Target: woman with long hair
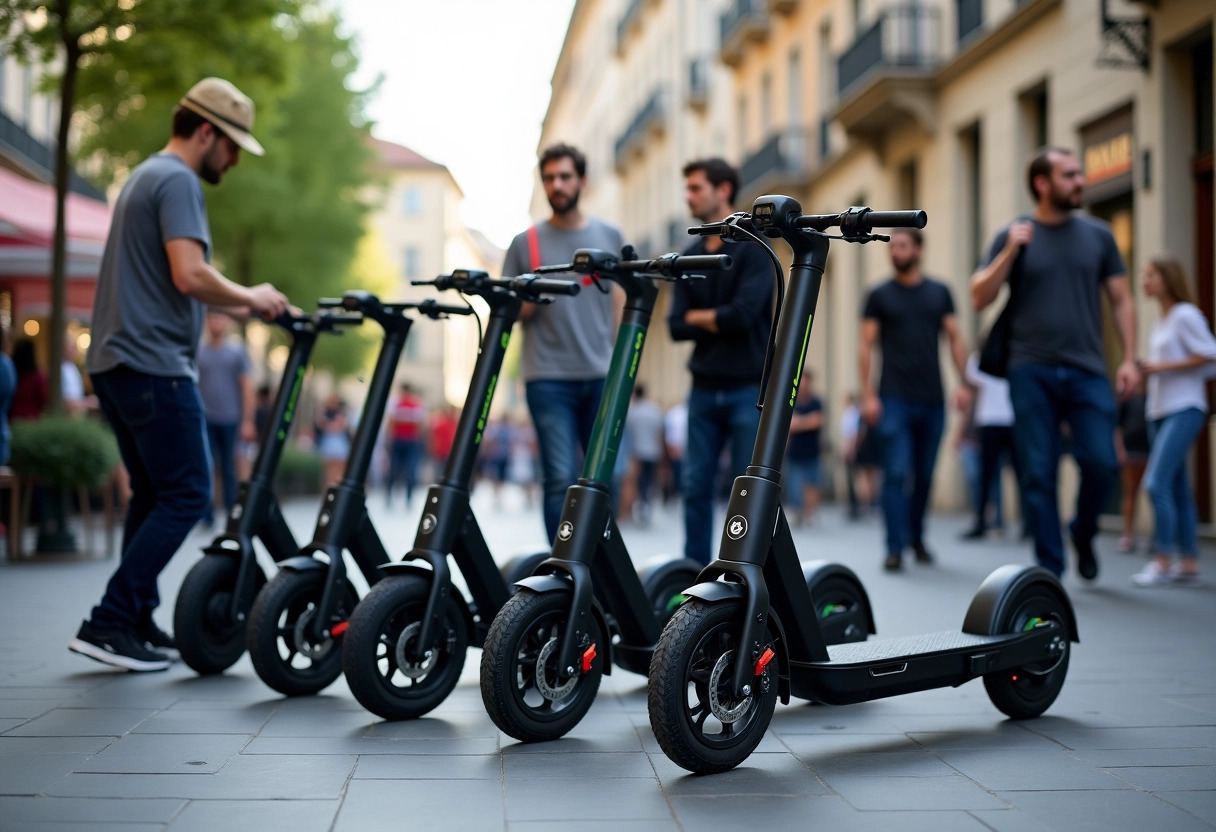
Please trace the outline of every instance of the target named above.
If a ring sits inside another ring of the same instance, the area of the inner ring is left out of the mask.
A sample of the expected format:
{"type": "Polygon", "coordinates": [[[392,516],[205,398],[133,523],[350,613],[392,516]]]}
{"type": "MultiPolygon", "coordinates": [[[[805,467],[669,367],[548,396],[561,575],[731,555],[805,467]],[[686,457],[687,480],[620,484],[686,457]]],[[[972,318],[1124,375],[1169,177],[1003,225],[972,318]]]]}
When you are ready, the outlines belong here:
{"type": "Polygon", "coordinates": [[[1151,445],[1144,483],[1154,510],[1153,558],[1132,578],[1133,584],[1148,586],[1195,582],[1198,578],[1198,516],[1187,470],[1187,454],[1208,416],[1205,383],[1211,363],[1216,361],[1216,341],[1202,312],[1195,305],[1185,272],[1179,261],[1167,255],[1151,258],[1142,273],[1142,286],[1147,296],[1157,299],[1163,315],[1151,331],[1149,359],[1140,366],[1147,379],[1147,415],[1151,445]],[[1170,564],[1175,550],[1181,555],[1178,564],[1170,564]]]}
{"type": "Polygon", "coordinates": [[[10,406],[9,417],[11,421],[36,420],[41,418],[49,403],[47,375],[38,367],[34,342],[27,338],[22,338],[15,343],[12,356],[17,378],[17,383],[10,406]]]}

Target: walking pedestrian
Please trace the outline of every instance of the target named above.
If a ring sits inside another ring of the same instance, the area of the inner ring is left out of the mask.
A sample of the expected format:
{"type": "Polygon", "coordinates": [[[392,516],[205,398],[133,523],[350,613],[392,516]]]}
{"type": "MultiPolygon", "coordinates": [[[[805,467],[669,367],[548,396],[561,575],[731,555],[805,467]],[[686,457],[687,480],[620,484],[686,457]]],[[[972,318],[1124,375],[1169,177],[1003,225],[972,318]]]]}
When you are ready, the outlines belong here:
{"type": "Polygon", "coordinates": [[[388,430],[390,446],[389,472],[386,482],[386,504],[390,506],[393,486],[399,482],[404,482],[407,508],[412,501],[412,496],[418,481],[418,471],[423,455],[423,432],[427,414],[422,400],[407,381],[400,385],[400,394],[388,415],[388,430]]]}
{"type": "MultiPolygon", "coordinates": [[[[863,512],[863,503],[858,486],[858,480],[861,474],[861,466],[858,460],[858,454],[863,428],[863,423],[857,395],[849,392],[846,397],[838,428],[842,459],[845,469],[846,490],[848,506],[848,520],[859,520],[863,512]]],[[[867,502],[865,509],[869,507],[867,502]]]]}
{"type": "MultiPolygon", "coordinates": [[[[918,563],[931,563],[934,559],[924,540],[924,524],[936,459],[946,419],[938,343],[945,335],[960,382],[964,380],[967,351],[957,324],[952,296],[946,284],[922,274],[923,237],[918,229],[898,229],[892,232],[888,250],[896,274],[870,291],[865,302],[860,341],[860,376],[863,394],[862,415],[869,424],[877,428],[881,443],[882,471],[882,507],[886,530],[886,571],[901,570],[904,550],[910,546],[918,563]],[[882,372],[877,390],[870,384],[873,348],[881,348],[882,372]]],[[[955,407],[964,412],[970,403],[966,385],[960,383],[955,395],[955,407]]]]}
{"type": "Polygon", "coordinates": [[[1059,577],[1066,570],[1057,495],[1061,421],[1069,426],[1072,454],[1080,469],[1081,479],[1075,514],[1068,527],[1082,579],[1094,580],[1100,571],[1093,543],[1098,527],[1098,517],[1116,469],[1114,444],[1115,408],[1103,345],[1100,291],[1107,293],[1123,352],[1114,383],[1119,397],[1130,396],[1140,381],[1134,359],[1135,310],[1123,261],[1109,227],[1098,219],[1073,212],[1082,206],[1084,175],[1079,161],[1070,151],[1052,148],[1038,152],[1028,167],[1028,187],[1037,204],[1032,218],[1015,221],[993,238],[983,265],[971,278],[972,299],[977,312],[993,302],[1007,280],[1011,287],[1007,349],[1007,375],[1014,412],[1014,440],[1019,463],[1025,520],[1034,536],[1036,560],[1059,577]]]}
{"type": "Polygon", "coordinates": [[[326,487],[337,485],[341,480],[352,446],[353,426],[349,407],[337,392],[331,392],[324,401],[317,417],[315,429],[315,445],[322,462],[326,487]]]}
{"type": "Polygon", "coordinates": [[[1206,379],[1210,377],[1216,357],[1216,339],[1201,311],[1196,307],[1182,264],[1171,256],[1152,257],[1142,273],[1142,284],[1145,294],[1158,300],[1163,315],[1151,332],[1149,358],[1140,365],[1147,378],[1147,407],[1151,445],[1144,482],[1154,510],[1153,558],[1131,580],[1141,586],[1197,582],[1199,575],[1198,557],[1197,510],[1187,471],[1188,452],[1207,419],[1206,379]],[[1178,564],[1170,565],[1175,550],[1180,556],[1178,564]]]}
{"type": "Polygon", "coordinates": [[[786,453],[784,491],[794,498],[797,509],[794,525],[801,526],[810,523],[818,507],[822,482],[820,434],[824,418],[822,400],[815,394],[813,371],[804,368],[795,403],[786,453]]]}
{"type": "MultiPolygon", "coordinates": [[[[713,532],[713,504],[723,447],[729,447],[729,478],[742,475],[751,457],[759,422],[757,403],[771,325],[773,276],[769,259],[759,247],[749,244],[728,244],[717,236],[700,237],[683,252],[689,255],[728,253],[733,261],[730,269],[715,273],[707,280],[675,283],[668,321],[672,340],[694,342],[688,365],[693,380],[688,400],[688,432],[682,479],[687,558],[708,564],[713,532]]],[[[731,214],[740,179],[737,172],[726,160],[715,158],[693,160],[683,167],[686,199],[691,215],[702,223],[719,221],[731,214]]]]}
{"type": "MultiPolygon", "coordinates": [[[[217,311],[209,311],[206,317],[206,337],[198,349],[197,360],[199,394],[202,400],[209,448],[214,468],[219,480],[223,511],[226,516],[235,503],[237,490],[236,461],[236,441],[252,442],[257,440],[256,404],[249,357],[243,345],[230,340],[230,316],[217,311]]],[[[208,530],[213,524],[213,506],[208,504],[200,518],[208,530]]]]}
{"type": "Polygon", "coordinates": [[[963,540],[979,540],[985,537],[989,529],[986,517],[989,504],[994,504],[992,528],[1003,532],[1002,471],[1009,464],[1017,475],[1017,466],[1013,442],[1013,411],[1007,380],[979,370],[979,352],[974,352],[967,358],[966,379],[974,390],[973,421],[978,434],[979,454],[979,467],[977,480],[976,515],[972,528],[963,534],[963,540]]]}
{"type": "Polygon", "coordinates": [[[631,512],[642,525],[649,524],[651,512],[651,493],[659,463],[664,454],[664,413],[659,404],[646,396],[646,386],[640,383],[635,385],[634,398],[627,415],[625,428],[627,436],[627,442],[634,465],[636,476],[635,500],[631,512]]]}
{"type": "Polygon", "coordinates": [[[287,299],[269,283],[249,288],[231,282],[210,265],[211,240],[200,179],[216,185],[239,160],[241,150],[262,156],[262,147],[252,135],[254,103],[227,81],[209,77],[192,87],[172,114],[172,136],[165,148],[135,167],[117,198],[99,273],[87,365],[102,410],[114,430],[124,464],[129,472],[132,492],[123,533],[121,562],[108,583],[103,597],[68,646],[72,651],[120,668],[138,671],[166,670],[174,641],[154,623],[153,612],[159,604],[157,578],[211,500],[210,462],[202,404],[197,387],[197,350],[202,332],[205,304],[273,317],[287,310],[287,299]]]}
{"type": "MultiPolygon", "coordinates": [[[[543,517],[549,540],[554,541],[567,488],[578,480],[580,455],[589,444],[624,302],[624,292],[613,283],[608,293],[592,289],[550,305],[524,304],[519,318],[524,336],[519,367],[529,409],[538,437],[543,485],[543,517]]],[[[586,184],[586,159],[581,151],[563,143],[545,148],[539,159],[541,182],[552,213],[548,219],[515,236],[507,251],[502,272],[506,277],[521,275],[539,266],[571,263],[576,249],[589,248],[619,253],[623,242],[619,231],[608,223],[584,214],[579,205],[581,193],[586,184]]]]}
{"type": "Polygon", "coordinates": [[[686,401],[682,399],[668,409],[664,416],[664,434],[666,454],[669,470],[668,480],[664,488],[664,503],[679,496],[680,492],[683,462],[687,441],[688,413],[686,401]]]}

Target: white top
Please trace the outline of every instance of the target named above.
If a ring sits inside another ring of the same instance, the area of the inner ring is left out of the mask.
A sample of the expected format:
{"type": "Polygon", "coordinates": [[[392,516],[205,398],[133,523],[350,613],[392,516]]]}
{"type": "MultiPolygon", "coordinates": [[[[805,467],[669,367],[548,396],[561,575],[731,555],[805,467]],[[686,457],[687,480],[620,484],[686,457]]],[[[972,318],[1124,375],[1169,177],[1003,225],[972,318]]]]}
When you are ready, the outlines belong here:
{"type": "Polygon", "coordinates": [[[77,402],[85,399],[85,392],[83,380],[80,370],[74,362],[64,360],[61,366],[61,391],[63,402],[77,402]]]}
{"type": "MultiPolygon", "coordinates": [[[[1149,339],[1149,358],[1155,362],[1173,362],[1197,355],[1216,362],[1216,341],[1203,314],[1195,305],[1188,303],[1176,303],[1165,317],[1155,324],[1149,339]]],[[[1216,368],[1211,364],[1186,370],[1157,373],[1148,376],[1146,414],[1149,419],[1160,419],[1189,408],[1198,408],[1207,413],[1207,401],[1205,382],[1216,368]]]]}
{"type": "Polygon", "coordinates": [[[978,365],[978,353],[973,353],[969,356],[966,366],[966,380],[976,388],[976,392],[973,422],[977,427],[1013,426],[1014,416],[1007,380],[980,371],[978,365]]]}
{"type": "Polygon", "coordinates": [[[687,437],[688,415],[687,405],[681,401],[668,410],[665,416],[665,430],[666,442],[681,459],[686,447],[687,437]]]}
{"type": "Polygon", "coordinates": [[[861,423],[861,411],[855,403],[846,406],[841,416],[839,427],[839,431],[842,442],[846,447],[854,441],[860,431],[861,423]]]}

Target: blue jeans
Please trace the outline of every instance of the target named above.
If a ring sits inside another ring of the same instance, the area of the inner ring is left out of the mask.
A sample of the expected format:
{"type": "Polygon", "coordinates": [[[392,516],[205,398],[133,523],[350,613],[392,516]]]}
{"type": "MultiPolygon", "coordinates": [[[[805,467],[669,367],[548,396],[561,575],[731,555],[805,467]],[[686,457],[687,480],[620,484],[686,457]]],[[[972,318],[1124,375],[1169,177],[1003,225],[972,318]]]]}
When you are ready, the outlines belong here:
{"type": "Polygon", "coordinates": [[[386,502],[391,502],[391,495],[394,484],[400,481],[404,482],[407,506],[412,499],[412,495],[417,483],[417,475],[422,456],[422,442],[417,439],[393,439],[390,448],[390,456],[389,473],[386,484],[386,502]]]}
{"type": "Polygon", "coordinates": [[[750,461],[759,424],[759,412],[755,407],[759,392],[759,385],[725,390],[691,389],[688,402],[688,433],[683,465],[681,488],[684,500],[685,555],[705,565],[710,561],[713,530],[713,502],[721,452],[729,444],[731,478],[742,475],[750,461]]]}
{"type": "Polygon", "coordinates": [[[196,385],[190,379],[150,376],[122,366],[91,377],[101,408],[114,431],[124,465],[129,474],[132,493],[123,532],[121,563],[110,579],[100,604],[92,609],[91,622],[100,629],[127,630],[147,624],[159,602],[157,578],[212,500],[211,464],[202,405],[196,385]]]}
{"type": "Polygon", "coordinates": [[[936,458],[944,426],[944,405],[912,402],[897,397],[885,396],[881,398],[882,414],[878,429],[882,447],[883,472],[882,505],[886,529],[886,546],[888,555],[899,557],[908,545],[923,545],[924,520],[930,494],[936,458]]]}
{"type": "Polygon", "coordinates": [[[1187,472],[1187,454],[1206,421],[1206,414],[1200,408],[1189,408],[1150,422],[1151,448],[1143,484],[1154,507],[1154,554],[1168,556],[1176,550],[1185,557],[1198,556],[1197,511],[1187,472]]]}
{"type": "Polygon", "coordinates": [[[804,504],[804,494],[807,487],[819,488],[822,484],[822,465],[819,457],[807,459],[796,459],[787,457],[783,470],[783,490],[788,496],[792,503],[800,509],[807,508],[804,504]]]}
{"type": "Polygon", "coordinates": [[[1014,438],[1022,489],[1024,521],[1034,538],[1038,563],[1059,576],[1064,573],[1065,563],[1058,505],[1057,469],[1060,452],[1060,425],[1063,420],[1069,427],[1072,454],[1081,472],[1076,514],[1070,525],[1071,536],[1078,541],[1091,541],[1097,531],[1099,514],[1117,469],[1113,440],[1116,413],[1115,402],[1109,382],[1104,376],[1074,367],[1038,364],[1012,366],[1007,373],[1015,417],[1014,438]]]}
{"type": "Polygon", "coordinates": [[[603,378],[585,381],[541,380],[527,382],[525,389],[527,402],[535,428],[541,461],[544,521],[549,542],[555,540],[566,490],[578,480],[581,454],[588,447],[604,385],[603,378]]]}
{"type": "MultiPolygon", "coordinates": [[[[206,429],[211,457],[215,466],[219,469],[225,513],[229,512],[235,503],[237,487],[235,469],[235,447],[238,425],[207,422],[206,429]]],[[[213,520],[211,507],[209,504],[203,514],[204,521],[209,523],[213,520]]]]}

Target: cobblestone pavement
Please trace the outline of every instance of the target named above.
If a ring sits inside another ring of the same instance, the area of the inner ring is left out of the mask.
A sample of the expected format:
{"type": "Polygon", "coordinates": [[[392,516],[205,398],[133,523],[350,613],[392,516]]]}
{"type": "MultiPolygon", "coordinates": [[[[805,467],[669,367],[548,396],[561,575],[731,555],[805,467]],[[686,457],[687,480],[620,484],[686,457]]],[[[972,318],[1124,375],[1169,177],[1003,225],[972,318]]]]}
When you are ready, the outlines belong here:
{"type": "MultiPolygon", "coordinates": [[[[66,651],[66,644],[103,587],[114,560],[24,563],[0,567],[0,830],[65,830],[431,830],[698,830],[739,828],[885,830],[1190,830],[1216,827],[1216,565],[1204,586],[1137,590],[1127,581],[1142,559],[1115,554],[1113,537],[1099,540],[1102,574],[1094,587],[1067,577],[1082,640],[1074,649],[1067,683],[1055,705],[1041,719],[1013,724],[994,709],[980,683],[847,707],[780,706],[757,752],[734,772],[710,777],[688,777],[660,752],[647,721],[644,678],[619,670],[607,677],[587,718],[561,742],[524,746],[497,732],[480,703],[475,652],[455,693],[427,718],[405,723],[384,723],[361,709],[340,680],[318,697],[285,700],[259,682],[246,657],[223,676],[200,678],[183,666],[147,676],[113,672],[66,651]]],[[[830,508],[813,525],[794,532],[803,557],[842,560],[857,571],[872,597],[880,636],[957,628],[976,586],[994,566],[1030,559],[1028,546],[1012,542],[959,543],[962,518],[933,517],[929,536],[939,562],[893,575],[881,572],[881,528],[876,520],[850,524],[830,508]]],[[[525,507],[518,492],[506,493],[500,506],[486,489],[473,500],[483,527],[500,558],[541,537],[540,509],[525,507]]],[[[659,511],[649,529],[627,526],[623,534],[638,559],[679,548],[681,523],[675,507],[659,511]]],[[[401,552],[411,543],[419,505],[391,512],[373,495],[372,514],[390,551],[401,552]]],[[[178,584],[209,536],[196,531],[162,578],[161,626],[168,627],[178,584]]],[[[285,507],[299,537],[310,533],[317,502],[306,499],[285,507]]]]}

